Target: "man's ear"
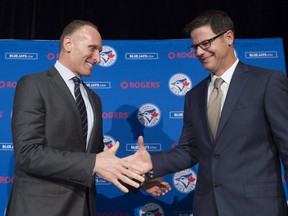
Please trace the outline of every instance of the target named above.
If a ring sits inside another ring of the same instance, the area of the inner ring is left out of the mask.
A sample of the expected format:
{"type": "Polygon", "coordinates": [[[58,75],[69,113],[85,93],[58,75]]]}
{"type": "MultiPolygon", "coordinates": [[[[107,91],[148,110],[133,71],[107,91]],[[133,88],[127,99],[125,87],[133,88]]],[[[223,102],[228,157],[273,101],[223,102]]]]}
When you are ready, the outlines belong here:
{"type": "Polygon", "coordinates": [[[66,36],[63,41],[63,49],[68,53],[70,53],[72,49],[72,43],[73,45],[72,38],[70,36],[66,36]]]}
{"type": "Polygon", "coordinates": [[[225,38],[228,42],[228,45],[231,46],[234,42],[234,35],[233,31],[229,30],[225,33],[225,38]]]}

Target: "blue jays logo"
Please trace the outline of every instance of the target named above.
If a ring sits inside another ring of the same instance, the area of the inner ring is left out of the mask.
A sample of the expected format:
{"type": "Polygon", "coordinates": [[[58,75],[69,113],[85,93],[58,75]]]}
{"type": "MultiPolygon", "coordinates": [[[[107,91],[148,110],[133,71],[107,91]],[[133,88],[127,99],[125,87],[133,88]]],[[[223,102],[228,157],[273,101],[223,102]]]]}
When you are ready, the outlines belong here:
{"type": "Polygon", "coordinates": [[[158,204],[152,203],[148,203],[141,207],[141,208],[139,212],[139,216],[164,216],[163,210],[162,209],[158,204]]]}
{"type": "Polygon", "coordinates": [[[188,193],[194,190],[196,185],[197,177],[196,173],[191,169],[185,169],[187,170],[183,170],[174,174],[173,179],[174,186],[175,186],[177,190],[183,193],[188,193]]]}
{"type": "Polygon", "coordinates": [[[100,54],[101,60],[99,64],[99,65],[105,67],[109,67],[113,65],[116,61],[117,59],[117,55],[116,50],[109,46],[103,46],[102,48],[102,52],[100,54]]]}
{"type": "Polygon", "coordinates": [[[178,96],[184,96],[192,87],[192,83],[190,79],[187,75],[178,73],[179,74],[175,74],[170,78],[169,83],[169,88],[173,94],[177,95],[178,96]]]}
{"type": "Polygon", "coordinates": [[[104,140],[103,138],[104,146],[104,151],[112,147],[113,147],[113,146],[115,143],[116,142],[114,138],[110,136],[106,135],[104,135],[104,140]]]}
{"type": "Polygon", "coordinates": [[[156,105],[152,104],[144,104],[139,108],[138,115],[138,119],[140,123],[146,127],[152,127],[156,126],[159,122],[161,117],[159,108],[156,105]]]}

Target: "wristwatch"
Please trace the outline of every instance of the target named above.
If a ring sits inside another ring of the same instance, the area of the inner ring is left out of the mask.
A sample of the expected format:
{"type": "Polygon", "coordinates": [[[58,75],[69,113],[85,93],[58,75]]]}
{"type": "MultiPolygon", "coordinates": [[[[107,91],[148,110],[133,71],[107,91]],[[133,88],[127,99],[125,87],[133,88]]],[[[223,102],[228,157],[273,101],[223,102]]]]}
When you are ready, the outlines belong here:
{"type": "Polygon", "coordinates": [[[146,180],[150,180],[153,179],[154,173],[153,169],[151,170],[146,173],[145,174],[145,178],[146,180]]]}

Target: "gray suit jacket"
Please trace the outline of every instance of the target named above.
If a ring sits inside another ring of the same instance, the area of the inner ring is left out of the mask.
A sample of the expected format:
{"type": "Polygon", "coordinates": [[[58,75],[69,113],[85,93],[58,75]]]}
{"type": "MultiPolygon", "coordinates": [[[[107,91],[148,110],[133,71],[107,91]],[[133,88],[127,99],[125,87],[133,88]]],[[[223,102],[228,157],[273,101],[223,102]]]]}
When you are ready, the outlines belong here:
{"type": "Polygon", "coordinates": [[[12,126],[13,139],[16,162],[14,180],[7,210],[7,215],[16,216],[20,215],[35,216],[64,216],[62,215],[77,216],[82,215],[85,208],[85,199],[89,200],[89,204],[92,215],[96,215],[95,183],[95,179],[92,175],[95,162],[95,153],[103,151],[102,116],[102,111],[100,98],[92,91],[85,86],[87,92],[94,112],[94,124],[87,151],[86,152],[82,132],[79,111],[74,99],[64,81],[56,69],[52,67],[48,71],[23,77],[19,81],[16,89],[13,109],[12,126]]]}
{"type": "MultiPolygon", "coordinates": [[[[215,141],[213,140],[207,120],[207,91],[210,80],[210,75],[186,94],[184,110],[184,125],[178,146],[170,151],[153,154],[152,158],[155,177],[189,168],[199,162],[198,174],[193,203],[193,216],[216,216],[218,211],[219,216],[287,216],[287,206],[282,181],[280,159],[282,160],[285,170],[288,170],[288,83],[287,78],[283,73],[247,65],[239,62],[234,72],[223,108],[215,141]]],[[[287,171],[284,177],[288,177],[287,171]]]]}

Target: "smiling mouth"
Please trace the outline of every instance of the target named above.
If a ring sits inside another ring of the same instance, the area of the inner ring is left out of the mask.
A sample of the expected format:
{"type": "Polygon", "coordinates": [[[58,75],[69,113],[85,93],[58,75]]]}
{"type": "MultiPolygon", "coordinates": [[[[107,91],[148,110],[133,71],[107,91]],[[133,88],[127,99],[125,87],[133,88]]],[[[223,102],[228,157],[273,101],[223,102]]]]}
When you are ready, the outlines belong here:
{"type": "Polygon", "coordinates": [[[89,65],[92,69],[93,67],[95,65],[89,62],[86,63],[89,65]]]}
{"type": "Polygon", "coordinates": [[[201,62],[203,62],[203,63],[207,61],[212,58],[213,55],[209,55],[209,56],[201,58],[201,62]]]}

